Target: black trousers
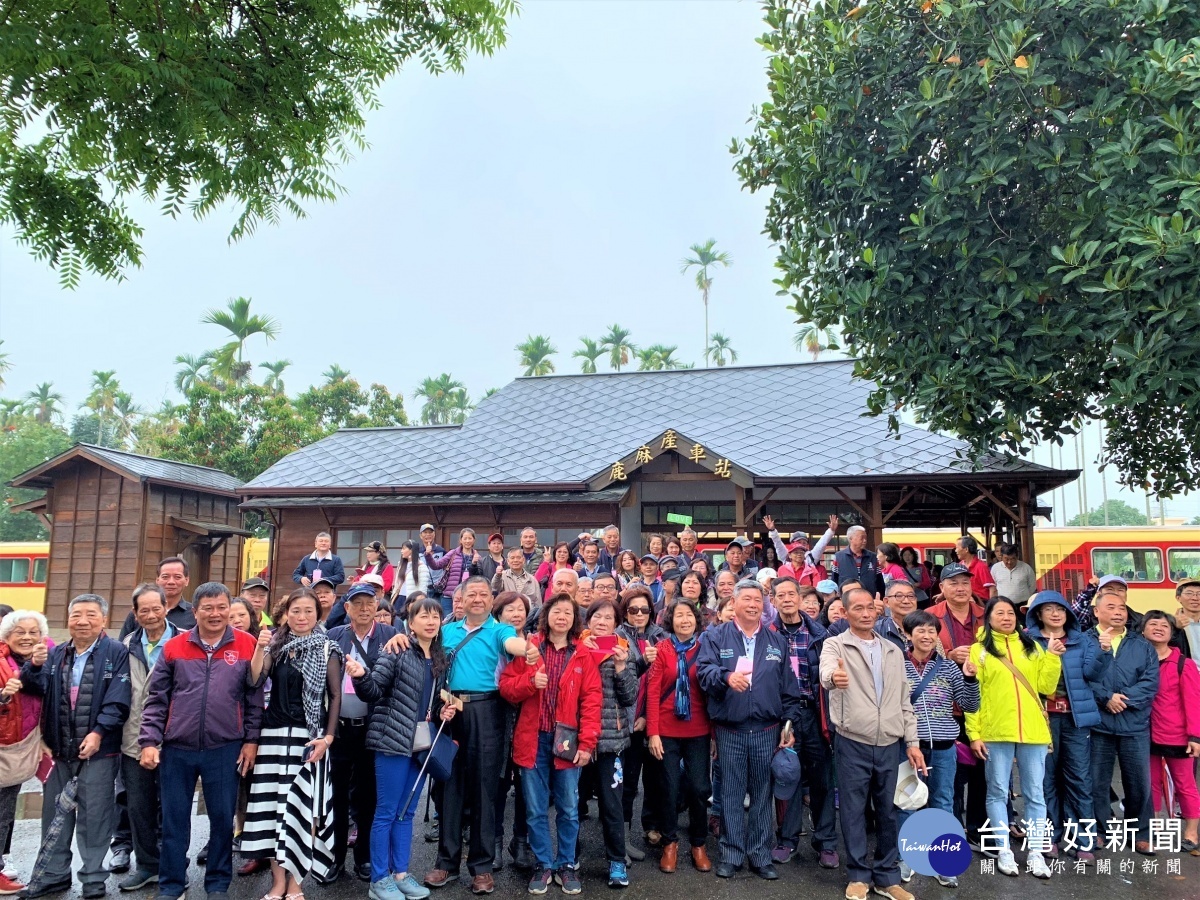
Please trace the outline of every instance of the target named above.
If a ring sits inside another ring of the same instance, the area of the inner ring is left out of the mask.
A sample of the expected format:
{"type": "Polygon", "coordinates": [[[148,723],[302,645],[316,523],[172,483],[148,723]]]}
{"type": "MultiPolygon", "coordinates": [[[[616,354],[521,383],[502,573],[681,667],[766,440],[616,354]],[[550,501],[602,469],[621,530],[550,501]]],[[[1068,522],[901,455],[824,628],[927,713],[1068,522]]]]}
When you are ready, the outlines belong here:
{"type": "Polygon", "coordinates": [[[699,737],[685,738],[662,737],[663,759],[660,766],[647,767],[647,771],[661,770],[663,778],[663,795],[659,813],[660,825],[666,843],[678,842],[678,811],[681,797],[685,800],[688,812],[688,841],[693,848],[704,846],[707,838],[707,799],[711,791],[709,773],[710,739],[707,734],[699,737]]]}
{"type": "Polygon", "coordinates": [[[815,706],[803,709],[798,721],[794,722],[796,750],[801,762],[801,769],[805,776],[792,798],[787,802],[780,829],[780,843],[796,849],[803,822],[803,795],[808,792],[814,828],[811,844],[815,850],[836,850],[837,842],[833,787],[833,766],[831,750],[820,730],[819,713],[815,706]]]}
{"type": "Polygon", "coordinates": [[[337,738],[331,746],[331,775],[333,791],[334,829],[334,856],[336,868],[340,869],[345,864],[352,806],[357,820],[361,824],[353,851],[354,862],[356,866],[370,863],[370,824],[374,817],[377,797],[374,753],[366,748],[367,724],[351,725],[347,719],[339,723],[337,738]]]}
{"type": "Polygon", "coordinates": [[[624,770],[621,754],[609,753],[599,753],[596,759],[597,788],[599,803],[599,813],[601,821],[606,857],[609,862],[625,862],[625,823],[623,809],[624,783],[624,770]]]}
{"type": "Polygon", "coordinates": [[[658,770],[657,761],[650,756],[645,731],[632,733],[630,746],[621,753],[624,777],[623,816],[624,823],[632,823],[634,806],[638,791],[639,778],[642,784],[643,796],[641,819],[643,831],[661,830],[663,826],[658,820],[664,799],[661,774],[658,770]]]}
{"type": "Polygon", "coordinates": [[[851,882],[861,882],[882,887],[900,884],[897,811],[894,802],[898,766],[905,757],[903,740],[881,748],[838,736],[835,741],[837,777],[840,798],[841,828],[847,856],[846,867],[851,882]],[[869,859],[867,811],[868,799],[872,802],[875,812],[875,852],[873,861],[869,859]]]}
{"type": "Polygon", "coordinates": [[[131,843],[137,870],[158,874],[159,870],[159,859],[161,835],[161,804],[158,769],[148,770],[141,767],[137,759],[122,754],[120,762],[125,789],[126,804],[131,835],[131,843]]]}
{"type": "Polygon", "coordinates": [[[459,746],[451,776],[445,783],[440,811],[440,835],[436,867],[457,874],[462,860],[462,837],[464,809],[470,808],[466,818],[471,832],[466,864],[471,874],[491,874],[494,860],[494,846],[496,835],[495,807],[501,772],[503,768],[504,705],[498,695],[491,699],[465,703],[463,712],[451,721],[452,736],[459,746]]]}

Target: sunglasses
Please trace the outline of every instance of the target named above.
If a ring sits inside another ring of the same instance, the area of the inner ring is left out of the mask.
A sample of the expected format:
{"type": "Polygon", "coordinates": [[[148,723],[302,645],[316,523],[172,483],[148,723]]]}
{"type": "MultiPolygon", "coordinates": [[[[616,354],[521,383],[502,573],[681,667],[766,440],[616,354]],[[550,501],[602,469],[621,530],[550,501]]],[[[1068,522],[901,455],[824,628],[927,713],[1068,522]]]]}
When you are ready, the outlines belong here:
{"type": "Polygon", "coordinates": [[[649,615],[651,610],[647,607],[630,607],[627,612],[631,615],[649,615]]]}

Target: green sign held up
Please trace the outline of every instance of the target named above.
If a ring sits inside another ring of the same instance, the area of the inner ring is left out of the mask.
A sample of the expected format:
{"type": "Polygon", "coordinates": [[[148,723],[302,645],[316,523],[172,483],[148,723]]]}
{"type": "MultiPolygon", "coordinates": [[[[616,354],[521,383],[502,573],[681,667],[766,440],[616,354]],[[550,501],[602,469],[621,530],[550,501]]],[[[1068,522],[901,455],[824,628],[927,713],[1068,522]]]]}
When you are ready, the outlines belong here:
{"type": "Polygon", "coordinates": [[[666,518],[668,522],[682,525],[689,526],[693,523],[693,518],[687,515],[674,513],[667,513],[666,518]]]}

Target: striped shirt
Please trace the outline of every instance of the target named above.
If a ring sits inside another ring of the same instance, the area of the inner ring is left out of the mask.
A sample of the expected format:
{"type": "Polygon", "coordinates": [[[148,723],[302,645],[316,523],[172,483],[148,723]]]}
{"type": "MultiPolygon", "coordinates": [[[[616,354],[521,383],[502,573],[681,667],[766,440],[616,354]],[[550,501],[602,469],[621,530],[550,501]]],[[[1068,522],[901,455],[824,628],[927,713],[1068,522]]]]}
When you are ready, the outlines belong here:
{"type": "Polygon", "coordinates": [[[964,677],[956,663],[935,653],[919,669],[910,654],[905,655],[905,670],[910,692],[916,687],[931,665],[940,667],[913,703],[919,740],[923,743],[957,740],[961,727],[953,715],[955,703],[965,712],[977,712],[980,706],[980,688],[977,679],[964,677]]]}
{"type": "Polygon", "coordinates": [[[555,731],[557,695],[562,676],[565,671],[570,654],[569,645],[561,649],[555,647],[547,641],[540,648],[548,681],[547,687],[543,690],[539,710],[539,732],[551,732],[555,731]]]}

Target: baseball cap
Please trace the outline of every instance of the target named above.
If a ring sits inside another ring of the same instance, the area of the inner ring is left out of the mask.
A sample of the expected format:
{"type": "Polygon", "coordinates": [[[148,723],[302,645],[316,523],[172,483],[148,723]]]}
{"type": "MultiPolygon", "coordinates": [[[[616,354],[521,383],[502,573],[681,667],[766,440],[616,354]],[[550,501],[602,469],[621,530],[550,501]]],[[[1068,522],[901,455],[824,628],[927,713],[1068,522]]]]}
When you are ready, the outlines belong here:
{"type": "Polygon", "coordinates": [[[351,603],[356,598],[362,596],[369,596],[373,598],[377,595],[375,588],[372,584],[360,582],[352,587],[343,597],[345,603],[351,603]]]}
{"type": "Polygon", "coordinates": [[[894,801],[894,805],[902,810],[911,812],[925,807],[928,800],[928,789],[925,783],[919,779],[912,765],[907,760],[899,765],[894,801]]]}
{"type": "Polygon", "coordinates": [[[1181,591],[1185,588],[1190,587],[1200,587],[1200,579],[1192,578],[1186,578],[1177,585],[1177,591],[1181,591]]]}
{"type": "Polygon", "coordinates": [[[826,579],[818,582],[815,587],[819,594],[835,594],[840,593],[837,583],[830,579],[826,579]]]}
{"type": "Polygon", "coordinates": [[[384,586],[384,582],[381,576],[374,573],[368,573],[357,580],[359,585],[367,584],[372,585],[377,589],[382,589],[384,586]]]}
{"type": "Polygon", "coordinates": [[[427,523],[420,525],[419,532],[430,531],[434,531],[434,525],[427,523]]]}
{"type": "Polygon", "coordinates": [[[332,580],[328,577],[324,577],[315,581],[310,585],[310,589],[315,590],[316,586],[321,584],[325,584],[336,591],[336,586],[332,580]]]}
{"type": "Polygon", "coordinates": [[[967,567],[956,561],[945,566],[942,571],[940,577],[942,581],[955,577],[962,576],[971,577],[971,572],[967,567]]]}
{"type": "Polygon", "coordinates": [[[364,547],[364,551],[369,550],[378,553],[384,553],[385,549],[379,540],[368,542],[364,547]]]}
{"type": "Polygon", "coordinates": [[[754,542],[744,537],[739,537],[734,539],[733,543],[737,543],[744,548],[749,548],[754,546],[754,542]]]}
{"type": "Polygon", "coordinates": [[[800,782],[801,768],[797,753],[792,748],[781,748],[776,751],[771,761],[771,769],[774,798],[781,800],[788,800],[792,799],[800,782]]]}
{"type": "Polygon", "coordinates": [[[249,578],[242,584],[241,589],[243,592],[249,589],[258,588],[269,590],[269,587],[265,580],[257,577],[249,578]]]}
{"type": "Polygon", "coordinates": [[[659,566],[662,568],[669,563],[677,569],[681,568],[680,561],[675,555],[664,555],[659,560],[659,566]]]}
{"type": "Polygon", "coordinates": [[[500,533],[491,533],[487,539],[487,543],[490,543],[495,540],[499,540],[503,543],[503,535],[500,533]]]}
{"type": "Polygon", "coordinates": [[[788,545],[787,549],[789,555],[794,552],[801,552],[806,553],[812,548],[807,540],[808,539],[801,539],[788,545]]]}
{"type": "Polygon", "coordinates": [[[1099,581],[1098,590],[1110,584],[1117,583],[1127,587],[1128,583],[1124,578],[1118,575],[1113,574],[1104,576],[1099,581]]]}
{"type": "Polygon", "coordinates": [[[771,581],[773,581],[777,576],[777,572],[774,568],[768,567],[764,567],[757,572],[754,578],[762,584],[769,586],[771,581]]]}
{"type": "Polygon", "coordinates": [[[789,540],[794,543],[803,543],[807,547],[810,543],[808,535],[804,532],[798,531],[791,534],[789,540]]]}
{"type": "Polygon", "coordinates": [[[657,565],[659,561],[659,558],[653,554],[645,553],[639,560],[643,562],[648,560],[653,561],[657,565]]]}

